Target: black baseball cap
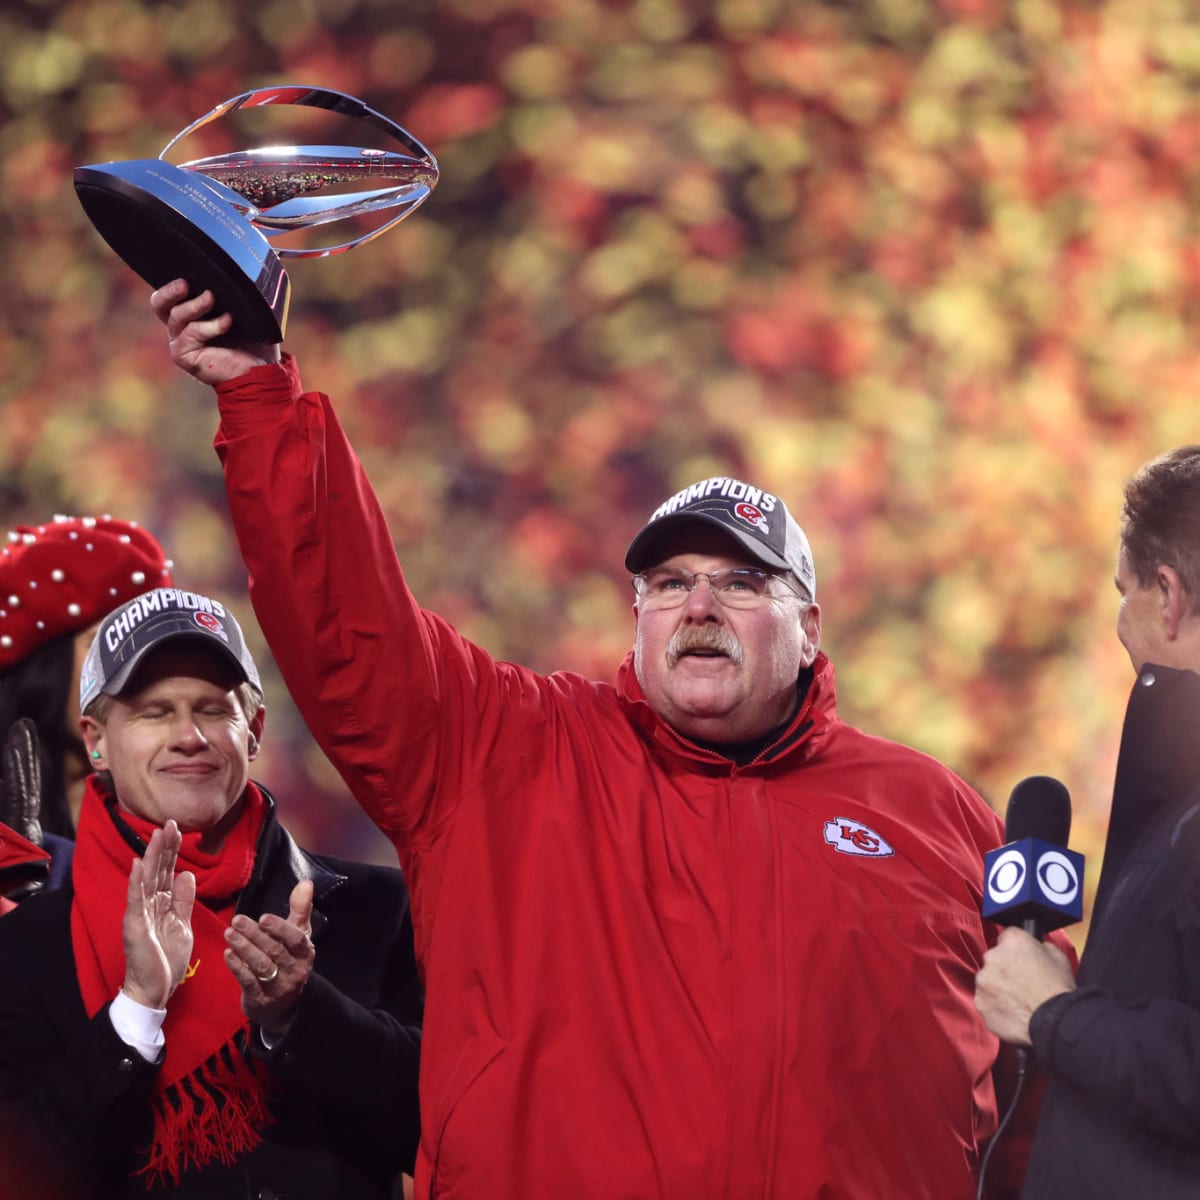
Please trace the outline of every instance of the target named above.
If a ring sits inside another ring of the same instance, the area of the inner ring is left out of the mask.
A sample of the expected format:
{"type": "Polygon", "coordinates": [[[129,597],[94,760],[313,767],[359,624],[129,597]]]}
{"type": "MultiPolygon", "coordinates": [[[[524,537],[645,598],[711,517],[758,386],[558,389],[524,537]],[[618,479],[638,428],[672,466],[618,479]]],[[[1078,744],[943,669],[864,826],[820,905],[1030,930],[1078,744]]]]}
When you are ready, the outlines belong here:
{"type": "Polygon", "coordinates": [[[83,712],[101,693],[116,697],[124,690],[140,663],[152,652],[171,642],[190,640],[205,646],[224,658],[243,680],[262,692],[258,673],[235,616],[219,601],[203,595],[174,588],[158,588],[127,601],[102,619],[82,667],[80,681],[80,708],[83,712]]]}
{"type": "Polygon", "coordinates": [[[636,574],[674,554],[670,541],[684,526],[698,522],[717,527],[734,538],[758,563],[793,573],[807,591],[810,599],[815,599],[815,573],[809,540],[779,497],[732,477],[717,476],[689,485],[661,504],[630,544],[625,559],[626,568],[636,574]]]}

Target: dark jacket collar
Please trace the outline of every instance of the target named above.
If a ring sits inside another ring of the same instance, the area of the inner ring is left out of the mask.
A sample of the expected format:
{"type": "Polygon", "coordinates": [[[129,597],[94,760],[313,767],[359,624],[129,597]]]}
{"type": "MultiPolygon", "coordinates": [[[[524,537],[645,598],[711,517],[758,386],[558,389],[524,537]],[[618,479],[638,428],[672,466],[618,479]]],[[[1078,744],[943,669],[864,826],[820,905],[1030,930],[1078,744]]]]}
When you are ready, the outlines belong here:
{"type": "Polygon", "coordinates": [[[1127,705],[1116,774],[1111,825],[1141,827],[1161,813],[1175,813],[1188,805],[1191,794],[1200,781],[1200,674],[1149,663],[1140,670],[1127,705]]]}
{"type": "Polygon", "coordinates": [[[1097,922],[1132,855],[1143,854],[1160,839],[1171,838],[1184,813],[1200,804],[1200,673],[1147,663],[1140,671],[1128,700],[1119,753],[1102,872],[1093,911],[1093,921],[1097,922]]]}
{"type": "Polygon", "coordinates": [[[250,880],[238,901],[237,910],[256,917],[269,911],[287,917],[289,910],[289,897],[294,886],[302,880],[312,879],[314,886],[313,937],[317,935],[326,921],[319,911],[321,903],[331,894],[346,883],[347,877],[333,870],[324,861],[302,849],[278,820],[275,799],[260,783],[259,788],[267,804],[266,813],[256,849],[254,869],[250,880]]]}

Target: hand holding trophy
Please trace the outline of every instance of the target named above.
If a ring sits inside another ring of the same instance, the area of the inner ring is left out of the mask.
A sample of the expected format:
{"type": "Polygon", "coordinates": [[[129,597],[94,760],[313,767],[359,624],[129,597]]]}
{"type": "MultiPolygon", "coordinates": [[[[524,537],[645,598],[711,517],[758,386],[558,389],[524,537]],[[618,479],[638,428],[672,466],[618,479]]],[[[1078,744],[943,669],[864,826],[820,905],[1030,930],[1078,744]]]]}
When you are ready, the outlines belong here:
{"type": "Polygon", "coordinates": [[[291,85],[259,88],[228,99],[176,135],[156,158],[79,166],[74,173],[75,190],[88,217],[115,252],[155,289],[175,278],[186,277],[194,295],[208,288],[215,294],[214,311],[233,315],[232,335],[245,341],[275,343],[283,340],[291,288],[281,259],[325,256],[340,253],[373,239],[414,211],[430,194],[439,176],[434,156],[404,128],[347,94],[322,88],[291,85]],[[310,106],[368,122],[400,143],[402,151],[331,145],[288,145],[241,150],[173,165],[163,158],[178,142],[206,124],[237,109],[279,104],[310,106]],[[321,248],[272,247],[270,240],[284,234],[353,217],[380,214],[383,223],[350,241],[321,248]],[[335,193],[330,189],[362,183],[368,190],[335,193]]]}

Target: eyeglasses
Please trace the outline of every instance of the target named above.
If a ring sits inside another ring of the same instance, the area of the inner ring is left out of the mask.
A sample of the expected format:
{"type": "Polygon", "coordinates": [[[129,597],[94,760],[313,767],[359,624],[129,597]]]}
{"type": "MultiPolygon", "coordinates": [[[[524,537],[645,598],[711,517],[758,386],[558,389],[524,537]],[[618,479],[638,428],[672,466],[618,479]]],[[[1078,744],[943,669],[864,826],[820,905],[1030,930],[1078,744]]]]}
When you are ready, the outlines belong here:
{"type": "Polygon", "coordinates": [[[790,586],[782,576],[754,568],[732,567],[709,572],[692,573],[676,568],[661,566],[635,575],[631,582],[642,606],[662,609],[680,607],[685,603],[701,578],[706,579],[715,598],[725,607],[746,609],[764,606],[772,601],[791,597],[807,600],[800,592],[790,586]],[[785,590],[780,593],[777,584],[785,590]]]}

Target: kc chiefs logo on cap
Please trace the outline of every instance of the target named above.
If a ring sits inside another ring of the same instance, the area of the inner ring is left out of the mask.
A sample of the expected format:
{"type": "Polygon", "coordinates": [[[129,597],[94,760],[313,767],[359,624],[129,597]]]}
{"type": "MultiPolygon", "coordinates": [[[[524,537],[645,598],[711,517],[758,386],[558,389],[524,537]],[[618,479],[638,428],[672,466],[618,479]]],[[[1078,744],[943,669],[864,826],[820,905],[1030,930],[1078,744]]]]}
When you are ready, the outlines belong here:
{"type": "Polygon", "coordinates": [[[845,818],[839,817],[824,823],[824,839],[840,853],[877,858],[892,856],[895,852],[882,836],[860,822],[845,818]]]}
{"type": "Polygon", "coordinates": [[[743,501],[735,505],[733,511],[736,516],[764,534],[769,534],[769,527],[764,513],[761,508],[751,503],[743,501]]]}
{"type": "Polygon", "coordinates": [[[229,638],[220,620],[211,613],[203,612],[197,612],[192,615],[195,623],[210,633],[220,637],[224,641],[228,642],[229,638]]]}

